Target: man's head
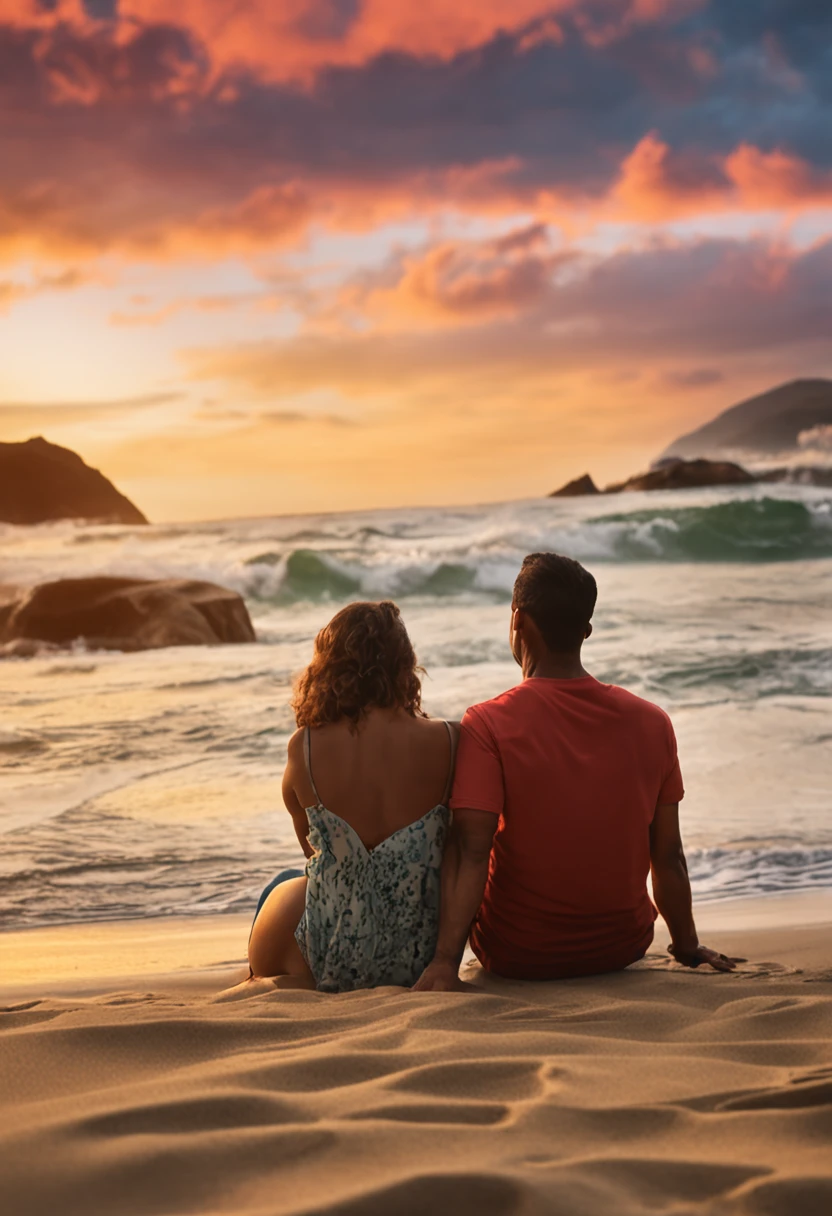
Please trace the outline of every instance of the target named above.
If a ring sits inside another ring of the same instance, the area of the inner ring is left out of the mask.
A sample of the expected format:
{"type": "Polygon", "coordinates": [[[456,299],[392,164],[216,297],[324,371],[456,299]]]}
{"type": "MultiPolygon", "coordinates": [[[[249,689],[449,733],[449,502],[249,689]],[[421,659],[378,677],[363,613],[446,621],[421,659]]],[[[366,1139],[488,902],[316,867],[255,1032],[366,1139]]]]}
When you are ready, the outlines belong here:
{"type": "Polygon", "coordinates": [[[523,664],[523,651],[547,651],[554,655],[579,655],[584,640],[589,637],[592,630],[591,621],[597,598],[597,586],[594,577],[575,560],[550,552],[529,554],[524,560],[514,586],[512,605],[511,644],[513,654],[518,663],[523,664]]]}

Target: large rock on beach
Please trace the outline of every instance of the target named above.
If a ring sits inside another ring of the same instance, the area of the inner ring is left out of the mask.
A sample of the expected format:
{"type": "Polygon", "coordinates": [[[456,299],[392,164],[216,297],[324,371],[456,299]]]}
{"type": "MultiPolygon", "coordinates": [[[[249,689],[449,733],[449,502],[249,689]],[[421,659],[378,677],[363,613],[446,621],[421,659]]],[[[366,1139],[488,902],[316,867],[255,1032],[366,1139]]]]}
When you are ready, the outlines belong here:
{"type": "Polygon", "coordinates": [[[600,491],[589,474],[587,473],[567,483],[559,489],[551,493],[548,497],[570,497],[592,495],[600,493],[600,491]]]}
{"type": "Polygon", "coordinates": [[[0,521],[17,525],[28,525],[65,519],[140,525],[148,523],[142,512],[101,473],[88,465],[74,452],[37,437],[18,443],[0,443],[0,521]]]}
{"type": "Polygon", "coordinates": [[[0,588],[0,653],[24,656],[52,647],[64,647],[80,641],[91,648],[130,651],[173,646],[255,642],[256,636],[245,604],[240,594],[211,583],[176,579],[156,581],[113,577],[63,579],[26,589],[0,588]]]}
{"type": "Polygon", "coordinates": [[[665,460],[661,465],[645,473],[634,476],[624,482],[607,487],[606,492],[675,490],[719,486],[752,484],[758,479],[739,465],[729,462],[698,459],[689,461],[679,460],[665,460]]]}

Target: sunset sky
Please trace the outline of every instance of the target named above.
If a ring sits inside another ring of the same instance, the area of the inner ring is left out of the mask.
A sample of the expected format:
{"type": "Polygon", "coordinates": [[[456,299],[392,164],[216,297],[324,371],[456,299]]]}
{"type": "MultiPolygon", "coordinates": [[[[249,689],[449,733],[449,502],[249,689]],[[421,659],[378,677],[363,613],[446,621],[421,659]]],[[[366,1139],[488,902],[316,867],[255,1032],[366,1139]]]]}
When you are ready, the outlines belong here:
{"type": "Polygon", "coordinates": [[[589,469],[601,483],[642,468],[674,437],[740,399],[798,375],[832,375],[832,3],[818,0],[178,0],[0,0],[0,440],[42,435],[73,448],[104,471],[155,520],[421,503],[486,501],[542,493],[589,469]]]}

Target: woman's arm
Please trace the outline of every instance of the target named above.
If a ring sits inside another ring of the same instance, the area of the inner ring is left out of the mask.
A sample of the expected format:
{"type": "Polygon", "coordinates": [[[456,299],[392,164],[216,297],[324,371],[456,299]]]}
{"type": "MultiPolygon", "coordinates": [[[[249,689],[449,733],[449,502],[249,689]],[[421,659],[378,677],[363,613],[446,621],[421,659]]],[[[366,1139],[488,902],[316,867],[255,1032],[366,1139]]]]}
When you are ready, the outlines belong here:
{"type": "Polygon", "coordinates": [[[297,731],[289,741],[286,767],[284,771],[282,786],[282,793],[285,806],[292,818],[295,832],[304,854],[308,858],[314,854],[308,838],[309,826],[306,811],[296,792],[296,778],[299,766],[303,764],[303,731],[297,731]]]}

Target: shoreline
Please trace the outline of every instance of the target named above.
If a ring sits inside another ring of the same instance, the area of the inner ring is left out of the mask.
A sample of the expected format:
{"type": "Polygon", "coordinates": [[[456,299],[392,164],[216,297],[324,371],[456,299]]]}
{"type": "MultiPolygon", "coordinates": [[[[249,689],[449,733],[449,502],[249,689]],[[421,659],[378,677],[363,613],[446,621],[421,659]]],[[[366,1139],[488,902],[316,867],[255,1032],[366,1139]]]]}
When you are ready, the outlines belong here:
{"type": "MultiPolygon", "coordinates": [[[[188,917],[177,916],[80,923],[19,929],[0,933],[0,998],[53,995],[59,992],[102,992],[116,984],[129,985],[158,978],[180,982],[194,981],[200,988],[229,986],[247,975],[245,952],[252,917],[236,913],[188,917]]],[[[791,941],[799,931],[832,925],[832,889],[721,900],[698,904],[694,910],[701,939],[729,942],[729,953],[749,953],[742,945],[743,934],[777,940],[784,933],[791,941]]],[[[663,922],[659,918],[651,953],[665,950],[668,938],[663,922]]]]}

